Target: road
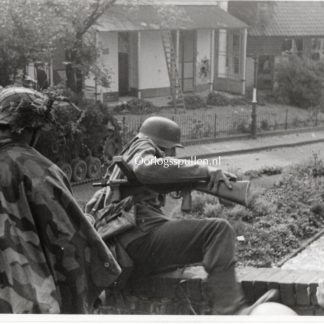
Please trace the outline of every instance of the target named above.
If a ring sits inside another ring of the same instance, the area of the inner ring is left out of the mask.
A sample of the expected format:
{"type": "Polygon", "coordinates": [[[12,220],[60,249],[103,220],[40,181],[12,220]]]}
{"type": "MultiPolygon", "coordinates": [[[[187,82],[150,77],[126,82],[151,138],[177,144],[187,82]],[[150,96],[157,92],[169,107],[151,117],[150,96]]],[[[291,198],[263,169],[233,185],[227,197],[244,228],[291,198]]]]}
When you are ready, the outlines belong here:
{"type": "Polygon", "coordinates": [[[313,155],[316,154],[324,160],[324,143],[317,143],[317,144],[298,146],[289,148],[285,148],[277,149],[266,151],[261,151],[256,153],[239,155],[221,157],[221,167],[225,169],[235,170],[237,169],[243,172],[250,170],[256,170],[266,166],[271,166],[272,167],[277,166],[286,167],[293,164],[302,162],[311,159],[313,159],[313,155]]]}

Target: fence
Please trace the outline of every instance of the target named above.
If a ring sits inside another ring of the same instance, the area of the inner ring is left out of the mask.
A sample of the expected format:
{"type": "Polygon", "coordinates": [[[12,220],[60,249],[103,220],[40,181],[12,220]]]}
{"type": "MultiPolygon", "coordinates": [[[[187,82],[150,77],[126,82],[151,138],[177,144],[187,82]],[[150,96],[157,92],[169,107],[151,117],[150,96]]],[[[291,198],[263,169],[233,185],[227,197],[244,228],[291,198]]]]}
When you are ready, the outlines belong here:
{"type": "MultiPolygon", "coordinates": [[[[236,112],[225,114],[221,114],[201,111],[194,114],[158,114],[161,116],[167,117],[177,122],[181,129],[182,141],[184,142],[196,139],[206,139],[251,133],[251,112],[247,111],[241,112],[236,112]]],[[[256,121],[258,134],[266,131],[296,129],[303,127],[314,127],[324,125],[324,114],[316,112],[308,112],[303,116],[299,116],[286,110],[279,114],[268,112],[258,112],[256,121]]],[[[125,142],[132,138],[138,131],[142,123],[149,115],[125,115],[117,117],[122,126],[123,134],[123,138],[125,142]]]]}

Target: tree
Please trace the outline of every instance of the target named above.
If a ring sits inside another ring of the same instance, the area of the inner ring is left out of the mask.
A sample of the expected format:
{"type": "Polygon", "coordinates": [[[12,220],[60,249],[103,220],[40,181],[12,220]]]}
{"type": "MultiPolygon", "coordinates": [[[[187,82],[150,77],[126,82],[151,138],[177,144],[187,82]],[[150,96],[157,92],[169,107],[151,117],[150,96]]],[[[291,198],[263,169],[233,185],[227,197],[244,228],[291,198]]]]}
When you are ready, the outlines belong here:
{"type": "Polygon", "coordinates": [[[67,70],[68,86],[77,93],[82,90],[83,76],[88,73],[91,62],[93,62],[96,56],[96,47],[94,35],[90,32],[91,28],[106,11],[110,7],[117,1],[115,0],[89,0],[85,1],[73,0],[47,0],[47,6],[54,11],[56,17],[60,17],[61,23],[65,28],[65,34],[62,40],[64,45],[66,56],[67,70]]]}
{"type": "Polygon", "coordinates": [[[54,50],[59,44],[63,46],[66,52],[68,67],[67,68],[70,86],[75,91],[80,91],[82,84],[82,76],[88,71],[90,63],[95,59],[96,55],[95,51],[94,40],[90,33],[91,28],[110,6],[114,4],[117,0],[89,0],[85,1],[75,0],[0,0],[1,11],[0,12],[0,85],[8,85],[16,75],[18,69],[24,68],[27,63],[37,61],[48,61],[52,55],[54,50]]]}
{"type": "Polygon", "coordinates": [[[255,27],[259,29],[265,28],[269,21],[271,20],[276,2],[274,1],[229,1],[228,8],[228,12],[233,15],[237,17],[243,21],[250,26],[255,27]]]}
{"type": "MultiPolygon", "coordinates": [[[[0,85],[4,86],[13,82],[19,69],[23,69],[28,63],[38,61],[49,62],[55,50],[59,48],[64,50],[68,85],[74,92],[80,92],[82,88],[83,78],[89,71],[98,70],[93,64],[98,55],[97,46],[93,32],[93,28],[100,18],[118,0],[0,0],[0,85]]],[[[154,6],[161,21],[161,29],[174,24],[174,20],[186,20],[184,13],[175,6],[163,6],[149,0],[149,4],[154,6]]],[[[137,6],[142,0],[125,0],[118,2],[126,6],[124,10],[129,10],[136,15],[137,6]]],[[[98,77],[102,79],[102,74],[108,74],[101,71],[98,77]]]]}

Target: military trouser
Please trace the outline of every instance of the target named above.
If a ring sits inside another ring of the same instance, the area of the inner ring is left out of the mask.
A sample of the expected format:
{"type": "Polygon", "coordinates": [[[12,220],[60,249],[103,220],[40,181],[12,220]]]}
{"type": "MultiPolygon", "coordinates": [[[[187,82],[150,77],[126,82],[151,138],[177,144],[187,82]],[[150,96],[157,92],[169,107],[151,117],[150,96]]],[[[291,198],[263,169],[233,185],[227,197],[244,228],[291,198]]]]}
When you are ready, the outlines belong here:
{"type": "Polygon", "coordinates": [[[142,276],[160,272],[172,267],[179,267],[190,264],[197,263],[202,263],[208,275],[207,281],[214,314],[231,314],[239,307],[243,300],[242,292],[236,280],[234,265],[235,265],[234,256],[235,235],[231,226],[227,221],[220,219],[204,219],[202,220],[177,220],[165,222],[146,234],[146,235],[135,240],[127,246],[127,251],[135,264],[134,275],[138,275],[142,276]]]}

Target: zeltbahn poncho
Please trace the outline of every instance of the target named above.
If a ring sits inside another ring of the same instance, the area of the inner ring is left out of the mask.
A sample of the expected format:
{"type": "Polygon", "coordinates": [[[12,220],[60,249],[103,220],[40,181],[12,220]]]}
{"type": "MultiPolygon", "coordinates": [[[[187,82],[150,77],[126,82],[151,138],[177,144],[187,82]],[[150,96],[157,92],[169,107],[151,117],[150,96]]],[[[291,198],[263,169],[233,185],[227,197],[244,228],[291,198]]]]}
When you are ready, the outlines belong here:
{"type": "Polygon", "coordinates": [[[104,288],[112,284],[120,273],[120,269],[109,250],[88,221],[72,196],[68,182],[62,171],[55,165],[32,148],[27,145],[8,139],[0,142],[0,313],[87,313],[91,312],[94,300],[104,288]]]}

